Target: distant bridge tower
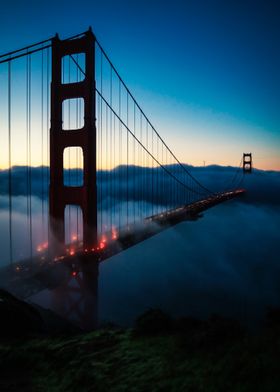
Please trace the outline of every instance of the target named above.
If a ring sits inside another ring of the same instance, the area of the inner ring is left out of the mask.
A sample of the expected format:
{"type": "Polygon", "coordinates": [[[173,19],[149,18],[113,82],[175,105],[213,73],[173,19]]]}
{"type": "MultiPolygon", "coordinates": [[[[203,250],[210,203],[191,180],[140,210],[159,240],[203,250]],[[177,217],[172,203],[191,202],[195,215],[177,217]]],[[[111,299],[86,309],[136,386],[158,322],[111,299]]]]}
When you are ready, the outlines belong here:
{"type": "Polygon", "coordinates": [[[252,153],[243,153],[243,170],[244,174],[247,174],[252,172],[252,153]]]}
{"type": "Polygon", "coordinates": [[[70,205],[77,205],[81,207],[83,219],[83,249],[95,246],[97,242],[97,200],[96,177],[96,146],[95,79],[95,38],[90,29],[85,35],[79,38],[68,40],[60,40],[57,35],[52,42],[52,72],[51,95],[51,118],[50,141],[50,182],[49,205],[51,236],[50,241],[50,250],[59,253],[65,251],[65,206],[70,205]],[[63,170],[63,154],[66,147],[81,147],[83,152],[83,185],[73,187],[64,185],[63,170]],[[80,129],[63,130],[62,106],[63,101],[75,98],[84,98],[84,126],[80,129]],[[62,57],[71,56],[82,52],[85,56],[85,77],[82,81],[74,83],[62,83],[62,57]]]}

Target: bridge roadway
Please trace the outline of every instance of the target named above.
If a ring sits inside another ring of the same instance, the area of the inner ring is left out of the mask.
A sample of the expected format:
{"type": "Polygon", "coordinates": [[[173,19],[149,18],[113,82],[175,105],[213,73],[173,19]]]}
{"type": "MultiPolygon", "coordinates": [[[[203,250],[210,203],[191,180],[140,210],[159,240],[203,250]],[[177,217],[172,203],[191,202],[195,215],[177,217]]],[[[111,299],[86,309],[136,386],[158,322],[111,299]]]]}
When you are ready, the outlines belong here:
{"type": "Polygon", "coordinates": [[[167,228],[187,220],[196,220],[201,217],[202,212],[218,204],[242,195],[246,192],[243,188],[235,190],[214,194],[206,199],[159,214],[148,217],[142,222],[130,225],[127,229],[119,233],[118,238],[109,241],[103,242],[95,249],[88,249],[84,250],[80,247],[72,250],[70,244],[65,255],[58,256],[51,259],[47,257],[47,252],[41,254],[33,258],[32,261],[26,259],[7,267],[1,268],[0,279],[0,287],[8,290],[19,298],[25,299],[38,292],[46,288],[52,289],[58,287],[65,279],[69,279],[69,273],[74,277],[83,269],[83,265],[90,262],[101,262],[145,240],[167,228]]]}

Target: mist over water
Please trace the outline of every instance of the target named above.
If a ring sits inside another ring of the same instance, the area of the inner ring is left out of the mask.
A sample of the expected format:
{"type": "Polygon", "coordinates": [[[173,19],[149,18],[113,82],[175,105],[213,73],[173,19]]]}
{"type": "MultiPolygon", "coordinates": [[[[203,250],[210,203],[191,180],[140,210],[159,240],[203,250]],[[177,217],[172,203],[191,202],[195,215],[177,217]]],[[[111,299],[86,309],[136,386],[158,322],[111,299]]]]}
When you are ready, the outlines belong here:
{"type": "MultiPolygon", "coordinates": [[[[192,315],[199,317],[205,317],[214,312],[237,318],[247,324],[253,324],[263,316],[268,306],[280,306],[280,275],[279,252],[280,234],[279,230],[280,216],[280,176],[278,172],[268,172],[256,171],[251,175],[246,177],[244,186],[247,190],[246,196],[217,206],[205,212],[203,217],[197,221],[182,223],[159,234],[101,263],[99,270],[99,321],[111,321],[127,326],[142,312],[151,307],[159,307],[175,316],[192,315]]],[[[13,231],[13,256],[15,260],[28,257],[30,251],[29,244],[30,235],[26,213],[26,196],[19,191],[13,197],[12,227],[13,231]]],[[[47,229],[48,200],[43,197],[43,214],[42,210],[42,198],[37,194],[32,197],[32,234],[35,253],[37,244],[45,240],[47,229]]],[[[0,267],[9,263],[9,228],[8,197],[2,189],[0,197],[0,246],[1,250],[0,267]]],[[[228,173],[226,168],[210,167],[205,170],[197,170],[196,176],[212,185],[213,190],[220,186],[228,173]]],[[[132,212],[138,200],[129,200],[129,208],[132,212]]],[[[148,196],[142,204],[147,211],[150,205],[148,196]]],[[[109,215],[111,202],[107,200],[105,204],[109,215]]],[[[118,200],[117,205],[125,210],[122,200],[118,200]]]]}
{"type": "MultiPolygon", "coordinates": [[[[26,214],[27,198],[24,196],[17,196],[12,198],[12,213],[11,218],[12,240],[12,261],[18,261],[30,257],[32,251],[33,255],[35,254],[38,244],[43,243],[47,238],[48,223],[47,222],[47,213],[48,209],[46,200],[43,204],[44,208],[42,215],[42,203],[40,199],[36,197],[31,197],[32,210],[30,227],[30,219],[26,214]],[[32,236],[32,242],[29,241],[32,236]]],[[[9,201],[7,196],[0,196],[0,247],[1,251],[0,262],[0,268],[10,263],[10,245],[9,228],[10,224],[9,219],[9,201]]]]}
{"type": "Polygon", "coordinates": [[[184,222],[157,235],[102,264],[100,268],[100,318],[104,320],[117,320],[120,324],[131,323],[136,316],[150,307],[159,307],[176,316],[193,315],[199,317],[206,317],[213,312],[236,318],[248,324],[253,323],[264,315],[267,306],[280,306],[280,291],[279,236],[280,209],[263,208],[232,201],[207,211],[202,219],[194,222],[184,222]]]}

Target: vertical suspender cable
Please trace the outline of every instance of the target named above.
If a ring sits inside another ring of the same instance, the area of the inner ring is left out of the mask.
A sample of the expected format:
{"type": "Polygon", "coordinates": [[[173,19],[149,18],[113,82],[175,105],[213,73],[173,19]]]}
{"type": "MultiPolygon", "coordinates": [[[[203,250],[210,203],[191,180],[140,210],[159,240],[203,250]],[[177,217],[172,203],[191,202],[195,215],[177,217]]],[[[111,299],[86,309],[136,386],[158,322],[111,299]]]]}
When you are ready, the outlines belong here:
{"type": "MultiPolygon", "coordinates": [[[[110,234],[112,234],[113,224],[113,204],[112,200],[113,196],[112,191],[113,191],[112,174],[113,174],[112,169],[112,160],[113,156],[112,145],[112,126],[113,128],[112,119],[112,111],[110,108],[110,149],[109,166],[109,170],[110,176],[109,174],[110,182],[110,230],[110,234]]],[[[112,109],[112,101],[113,97],[112,92],[112,67],[110,67],[110,106],[112,109]]]]}
{"type": "MultiPolygon", "coordinates": [[[[166,185],[167,189],[164,195],[165,202],[166,206],[166,210],[168,210],[169,205],[168,204],[168,198],[166,197],[168,193],[168,178],[166,177],[166,173],[164,173],[164,182],[166,185]]],[[[166,147],[164,147],[165,153],[165,164],[167,167],[167,151],[166,147]]]]}
{"type": "Polygon", "coordinates": [[[116,221],[116,186],[115,184],[116,180],[115,175],[116,177],[116,155],[115,151],[116,137],[116,118],[114,114],[113,121],[113,163],[113,169],[112,167],[113,173],[113,195],[112,193],[113,201],[113,219],[114,229],[115,231],[116,221]]]}
{"type": "MultiPolygon", "coordinates": [[[[105,200],[108,199],[110,187],[109,189],[109,179],[108,160],[109,162],[108,155],[109,148],[108,129],[108,107],[106,104],[105,109],[105,171],[104,176],[105,184],[104,189],[106,193],[105,194],[105,200]]],[[[109,214],[104,215],[106,219],[105,224],[105,233],[107,230],[109,225],[110,217],[107,215],[110,215],[110,211],[109,214]]],[[[108,207],[109,209],[109,204],[108,207]]]]}
{"type": "MultiPolygon", "coordinates": [[[[163,197],[164,193],[164,187],[163,189],[164,179],[164,174],[162,169],[161,171],[161,179],[160,177],[161,185],[161,212],[163,211],[164,205],[163,197]]],[[[165,165],[164,162],[163,144],[164,143],[161,143],[161,160],[163,165],[165,165]]]]}
{"type": "MultiPolygon", "coordinates": [[[[141,145],[140,147],[140,164],[139,166],[141,167],[140,174],[141,184],[139,184],[140,188],[139,197],[141,201],[139,218],[140,217],[142,220],[143,214],[142,216],[143,208],[143,185],[144,187],[143,180],[143,164],[142,159],[143,153],[141,145]]],[[[143,117],[142,119],[142,114],[140,111],[140,140],[143,145],[142,134],[142,129],[143,123],[142,125],[143,117]]]]}
{"type": "MultiPolygon", "coordinates": [[[[129,162],[129,134],[128,129],[126,130],[127,136],[127,145],[126,143],[127,151],[127,157],[126,176],[126,193],[127,217],[127,223],[126,221],[127,228],[128,230],[129,210],[129,204],[128,206],[129,198],[129,166],[128,168],[129,162]]],[[[128,91],[127,93],[127,128],[129,128],[129,123],[128,125],[129,117],[129,110],[128,91]]]]}
{"type": "MultiPolygon", "coordinates": [[[[113,224],[113,205],[112,200],[113,196],[112,192],[113,188],[112,177],[112,151],[112,111],[110,108],[110,156],[109,169],[110,191],[110,235],[112,234],[113,224]]],[[[110,67],[110,105],[112,109],[112,97],[113,99],[112,92],[112,67],[110,67]]]]}
{"type": "Polygon", "coordinates": [[[33,235],[32,224],[33,226],[32,217],[32,165],[32,161],[31,140],[31,55],[29,55],[28,58],[29,69],[28,74],[28,120],[28,140],[29,162],[28,166],[29,172],[29,221],[30,243],[30,257],[32,260],[33,254],[33,235]]]}
{"type": "MultiPolygon", "coordinates": [[[[122,211],[122,204],[123,206],[122,197],[122,187],[121,189],[122,179],[121,175],[122,167],[122,125],[120,121],[119,122],[119,171],[118,169],[119,177],[118,184],[119,190],[118,194],[119,202],[119,230],[120,232],[122,221],[121,223],[122,211]]],[[[121,118],[121,83],[119,79],[119,118],[121,118]]]]}
{"type": "MultiPolygon", "coordinates": [[[[101,98],[100,119],[100,163],[101,161],[100,170],[100,215],[101,219],[100,230],[100,235],[102,239],[103,229],[103,186],[102,182],[103,180],[102,176],[103,166],[103,153],[102,148],[103,122],[103,102],[101,98]]],[[[101,50],[100,70],[101,84],[101,94],[103,97],[103,54],[101,50]]]]}
{"type": "MultiPolygon", "coordinates": [[[[156,171],[157,177],[157,184],[156,201],[157,209],[157,213],[159,213],[159,201],[158,203],[159,195],[159,173],[160,167],[158,166],[156,167],[157,173],[156,171]]],[[[159,142],[158,144],[159,140],[157,136],[157,158],[159,161],[159,142]]]]}
{"type": "Polygon", "coordinates": [[[28,169],[29,161],[29,143],[28,145],[29,139],[29,114],[28,116],[29,110],[28,111],[29,103],[28,99],[29,91],[29,75],[28,77],[29,69],[29,56],[27,56],[26,59],[26,225],[27,241],[28,245],[30,242],[29,221],[29,167],[28,169]]]}
{"type": "MultiPolygon", "coordinates": [[[[46,128],[47,134],[47,174],[48,172],[47,179],[47,187],[49,184],[50,179],[49,177],[50,173],[49,168],[50,163],[49,158],[49,134],[50,130],[49,115],[49,91],[50,87],[49,70],[50,53],[50,49],[48,47],[47,52],[47,70],[46,68],[47,76],[47,87],[46,85],[47,92],[46,101],[47,99],[46,110],[46,122],[47,130],[46,128]]],[[[50,223],[48,218],[48,227],[47,231],[48,235],[48,245],[49,245],[50,229],[50,223]]],[[[48,247],[48,258],[49,256],[49,246],[48,247]]]]}
{"type": "MultiPolygon", "coordinates": [[[[72,240],[71,229],[72,229],[71,224],[72,212],[72,205],[71,205],[69,206],[68,207],[68,226],[69,240],[70,244],[72,240]]],[[[70,187],[72,185],[71,170],[71,148],[68,148],[68,181],[70,187]]],[[[68,101],[68,128],[70,131],[71,127],[71,109],[70,98],[68,101]]],[[[68,83],[70,84],[71,79],[70,72],[71,71],[70,62],[71,59],[69,55],[68,58],[68,83]]]]}
{"type": "MultiPolygon", "coordinates": [[[[152,215],[154,215],[154,160],[152,157],[152,169],[151,167],[152,173],[152,215]]],[[[151,128],[152,138],[152,155],[154,155],[154,133],[152,129],[151,128]]]]}
{"type": "MultiPolygon", "coordinates": [[[[77,227],[78,234],[80,230],[80,239],[83,239],[83,235],[82,229],[83,231],[82,216],[82,212],[80,208],[78,206],[77,210],[78,228],[77,227]]],[[[81,128],[82,124],[81,114],[82,112],[82,103],[81,99],[79,100],[78,101],[78,127],[81,128]]],[[[78,162],[79,168],[84,168],[83,159],[83,152],[79,151],[78,158],[78,162]]],[[[79,81],[81,81],[82,77],[81,72],[79,72],[79,81]]],[[[81,173],[82,177],[82,182],[83,180],[84,172],[81,173]]],[[[78,58],[79,60],[79,55],[78,58]]]]}
{"type": "MultiPolygon", "coordinates": [[[[97,164],[98,168],[97,175],[97,195],[98,219],[98,230],[100,226],[101,228],[100,215],[99,205],[100,203],[100,186],[99,182],[100,168],[101,163],[100,162],[100,158],[101,154],[100,149],[100,121],[101,103],[101,99],[99,95],[97,95],[97,111],[98,115],[97,128],[97,145],[98,149],[97,158],[97,164]]],[[[99,232],[98,235],[99,237],[99,232]]]]}
{"type": "Polygon", "coordinates": [[[41,212],[42,218],[41,216],[42,224],[42,238],[45,239],[44,234],[44,181],[44,52],[42,49],[41,66],[41,199],[41,212]]]}
{"type": "MultiPolygon", "coordinates": [[[[151,190],[150,183],[150,156],[145,151],[146,161],[146,188],[146,216],[150,215],[150,188],[151,190]]],[[[148,129],[149,125],[147,120],[146,122],[146,137],[147,149],[149,149],[149,133],[148,129]]]]}
{"type": "MultiPolygon", "coordinates": [[[[79,166],[78,162],[79,158],[78,156],[79,152],[79,149],[76,149],[76,158],[75,169],[76,186],[78,186],[79,178],[79,166]]],[[[76,211],[76,228],[75,233],[77,244],[79,240],[79,232],[78,228],[79,224],[78,221],[79,211],[78,206],[75,207],[76,211]]],[[[77,130],[78,128],[78,104],[79,100],[77,99],[76,98],[75,113],[75,126],[77,130]]],[[[79,80],[79,67],[76,67],[76,81],[78,84],[79,80]]],[[[78,53],[76,56],[76,61],[78,65],[79,63],[79,57],[78,53]]]]}
{"type": "MultiPolygon", "coordinates": [[[[138,164],[138,162],[135,162],[135,138],[133,138],[133,160],[134,168],[131,169],[134,171],[133,180],[133,198],[132,196],[133,202],[133,207],[134,225],[136,220],[135,214],[136,210],[135,202],[136,204],[136,189],[135,191],[136,183],[136,178],[135,178],[137,174],[136,171],[136,164],[138,164]]],[[[134,101],[134,105],[133,122],[133,130],[134,136],[136,133],[136,129],[135,131],[136,125],[136,115],[135,110],[136,112],[135,103],[134,101]]],[[[138,201],[139,204],[139,199],[137,199],[138,201]]]]}
{"type": "MultiPolygon", "coordinates": [[[[80,150],[78,149],[76,149],[76,185],[78,184],[79,180],[79,156],[80,150]]],[[[79,241],[79,208],[77,205],[76,210],[76,234],[77,244],[79,241]]],[[[76,100],[76,129],[80,128],[79,127],[79,104],[80,100],[76,100]]],[[[78,66],[76,69],[76,79],[77,83],[78,83],[80,79],[79,77],[80,71],[78,66]]],[[[76,57],[77,64],[79,64],[79,54],[77,54],[76,57]]]]}
{"type": "Polygon", "coordinates": [[[9,154],[8,158],[9,162],[8,175],[9,200],[9,256],[10,262],[12,265],[13,259],[13,252],[12,231],[12,161],[11,140],[11,61],[9,61],[8,64],[8,137],[9,149],[8,154],[9,154]]]}

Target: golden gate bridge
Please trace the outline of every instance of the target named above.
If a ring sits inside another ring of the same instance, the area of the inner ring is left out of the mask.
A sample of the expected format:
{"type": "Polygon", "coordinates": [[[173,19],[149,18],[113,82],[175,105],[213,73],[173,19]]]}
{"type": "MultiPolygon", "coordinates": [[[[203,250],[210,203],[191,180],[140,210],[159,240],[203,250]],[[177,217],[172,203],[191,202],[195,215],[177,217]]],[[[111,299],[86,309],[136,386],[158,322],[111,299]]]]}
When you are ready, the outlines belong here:
{"type": "Polygon", "coordinates": [[[244,153],[239,166],[222,189],[209,189],[192,174],[189,166],[180,162],[147,117],[90,28],[85,32],[63,40],[57,36],[25,47],[0,56],[0,76],[1,94],[0,98],[1,124],[1,160],[3,179],[1,193],[7,196],[8,212],[6,219],[8,258],[9,265],[2,269],[2,280],[20,296],[25,298],[45,285],[45,279],[34,281],[34,275],[38,278],[40,271],[54,268],[60,263],[68,264],[72,276],[79,275],[80,261],[99,262],[144,240],[164,229],[181,221],[197,219],[201,212],[217,204],[241,195],[246,191],[241,186],[245,174],[252,171],[252,155],[244,153]],[[15,220],[16,197],[23,196],[24,204],[22,208],[24,217],[20,223],[15,220]],[[18,243],[23,241],[24,245],[19,249],[18,243]]]}

